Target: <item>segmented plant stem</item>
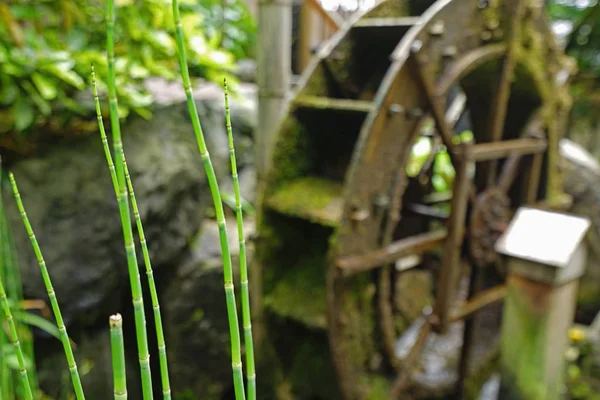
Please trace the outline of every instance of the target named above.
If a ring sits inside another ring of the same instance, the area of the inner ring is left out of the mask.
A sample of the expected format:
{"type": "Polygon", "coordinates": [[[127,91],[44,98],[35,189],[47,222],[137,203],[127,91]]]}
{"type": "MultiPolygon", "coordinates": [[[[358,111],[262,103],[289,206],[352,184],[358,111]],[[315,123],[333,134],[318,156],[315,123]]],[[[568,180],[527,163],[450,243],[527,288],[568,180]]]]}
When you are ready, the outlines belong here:
{"type": "Polygon", "coordinates": [[[143,400],[149,400],[153,399],[152,384],[147,335],[145,328],[146,322],[141,283],[133,239],[125,176],[123,164],[123,151],[118,112],[118,102],[116,93],[114,47],[114,33],[115,17],[114,0],[106,0],[107,36],[108,76],[108,86],[111,126],[113,138],[115,168],[119,190],[118,202],[123,231],[130,283],[132,293],[136,331],[136,335],[141,373],[143,400]]]}
{"type": "Polygon", "coordinates": [[[25,363],[25,359],[17,333],[16,327],[10,308],[9,303],[1,277],[0,278],[0,302],[5,314],[9,329],[9,339],[15,348],[19,367],[21,380],[26,400],[33,400],[33,395],[25,363]]]}
{"type": "Polygon", "coordinates": [[[232,176],[235,196],[237,226],[239,245],[239,252],[242,305],[242,317],[244,333],[244,341],[246,352],[247,386],[248,400],[256,400],[256,378],[251,318],[247,265],[245,239],[243,225],[243,215],[240,192],[232,130],[229,102],[229,94],[226,80],[224,81],[226,125],[228,137],[232,176]]]}
{"type": "Polygon", "coordinates": [[[232,267],[223,208],[217,180],[206,145],[193,95],[186,56],[184,36],[180,16],[178,0],[172,1],[177,46],[183,85],[186,95],[189,112],[194,132],[207,176],[215,210],[219,230],[223,264],[224,268],[224,283],[231,343],[233,378],[236,400],[245,399],[243,375],[242,370],[239,327],[236,306],[234,288],[232,267]]]}
{"type": "MultiPolygon", "coordinates": [[[[161,382],[163,390],[163,400],[171,400],[171,395],[166,348],[158,297],[146,239],[133,187],[127,165],[125,156],[123,151],[123,165],[126,181],[140,240],[148,282],[153,310],[155,326],[157,337],[161,378],[161,382]]],[[[98,97],[94,70],[92,65],[92,80],[96,110],[99,128],[106,158],[117,199],[119,195],[118,180],[106,136],[98,97]]]]}
{"type": "Polygon", "coordinates": [[[122,318],[120,314],[115,314],[110,317],[109,320],[111,339],[112,366],[113,372],[114,400],[127,400],[126,372],[126,368],[124,352],[124,344],[122,328],[122,318]]]}
{"type": "Polygon", "coordinates": [[[40,248],[28,218],[22,202],[14,176],[11,171],[9,177],[13,192],[21,217],[30,240],[40,268],[42,276],[50,301],[53,312],[60,334],[61,340],[68,364],[76,397],[79,400],[85,399],[82,386],[70,342],[66,327],[64,323],[56,295],[40,248]]]}

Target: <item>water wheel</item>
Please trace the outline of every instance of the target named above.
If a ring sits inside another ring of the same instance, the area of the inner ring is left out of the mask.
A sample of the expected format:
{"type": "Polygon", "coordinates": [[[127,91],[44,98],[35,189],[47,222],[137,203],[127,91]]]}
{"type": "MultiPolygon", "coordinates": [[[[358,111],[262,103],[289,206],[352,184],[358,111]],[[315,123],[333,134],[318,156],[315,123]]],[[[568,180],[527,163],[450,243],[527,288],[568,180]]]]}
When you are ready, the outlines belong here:
{"type": "MultiPolygon", "coordinates": [[[[258,254],[263,270],[264,304],[275,334],[272,340],[289,375],[295,375],[295,392],[299,398],[332,398],[339,395],[345,399],[418,398],[415,380],[424,373],[423,351],[437,344],[457,348],[460,356],[455,369],[456,391],[463,392],[465,380],[492,351],[497,331],[478,331],[477,316],[501,301],[504,294],[502,262],[493,250],[496,240],[519,205],[553,205],[561,198],[560,174],[557,168],[557,145],[570,104],[566,86],[572,67],[556,45],[540,0],[387,0],[352,21],[319,49],[297,89],[279,133],[260,217],[258,254]],[[442,342],[452,330],[460,330],[459,343],[442,342]],[[319,353],[326,353],[331,364],[310,362],[319,353]],[[331,376],[340,391],[323,393],[331,376]],[[309,346],[327,336],[327,347],[309,346]],[[420,159],[415,158],[418,149],[428,149],[420,159]]],[[[499,323],[498,311],[490,317],[499,323]]]]}

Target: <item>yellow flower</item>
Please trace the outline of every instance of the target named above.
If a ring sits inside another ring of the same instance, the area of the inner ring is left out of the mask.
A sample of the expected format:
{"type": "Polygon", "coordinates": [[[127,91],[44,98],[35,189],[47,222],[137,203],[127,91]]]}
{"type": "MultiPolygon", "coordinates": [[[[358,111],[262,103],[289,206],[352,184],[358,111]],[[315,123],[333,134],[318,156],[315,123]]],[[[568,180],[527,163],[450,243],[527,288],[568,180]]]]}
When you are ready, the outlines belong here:
{"type": "Polygon", "coordinates": [[[584,331],[583,329],[574,327],[569,330],[569,336],[570,340],[576,342],[581,341],[586,338],[584,337],[586,336],[584,331]]]}

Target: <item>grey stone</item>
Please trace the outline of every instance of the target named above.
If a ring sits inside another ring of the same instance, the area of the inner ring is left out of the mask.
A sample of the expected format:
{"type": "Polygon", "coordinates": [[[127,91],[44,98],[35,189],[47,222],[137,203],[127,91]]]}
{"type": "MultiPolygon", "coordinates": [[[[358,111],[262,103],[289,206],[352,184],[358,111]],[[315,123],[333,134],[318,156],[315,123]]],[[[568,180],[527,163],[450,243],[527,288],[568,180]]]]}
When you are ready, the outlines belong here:
{"type": "Polygon", "coordinates": [[[577,316],[577,320],[590,322],[600,309],[600,168],[597,161],[582,147],[567,139],[562,139],[560,143],[561,163],[565,176],[565,190],[573,199],[572,207],[569,211],[574,214],[589,217],[593,225],[588,232],[586,239],[589,248],[586,272],[580,281],[577,316]]]}
{"type": "MultiPolygon", "coordinates": [[[[112,371],[110,334],[108,328],[92,334],[85,335],[83,339],[77,342],[74,352],[79,373],[85,394],[93,398],[101,398],[106,399],[114,397],[112,371]]],[[[37,365],[37,372],[40,386],[46,395],[53,399],[68,398],[67,392],[72,392],[71,378],[65,356],[59,341],[54,339],[53,342],[45,341],[42,351],[49,352],[37,365]]],[[[126,337],[126,350],[134,350],[126,355],[126,370],[129,398],[141,398],[139,371],[139,366],[135,352],[135,344],[128,342],[126,337]]]]}
{"type": "Polygon", "coordinates": [[[257,65],[255,60],[251,59],[243,59],[237,62],[236,75],[241,81],[246,82],[256,82],[257,70],[257,65]]]}
{"type": "MultiPolygon", "coordinates": [[[[128,297],[127,268],[119,214],[99,136],[91,135],[51,150],[40,157],[22,161],[11,167],[17,179],[26,209],[44,255],[67,325],[76,322],[86,325],[92,324],[116,310],[132,306],[128,297]]],[[[159,271],[166,266],[175,267],[188,247],[188,240],[197,230],[210,203],[210,197],[206,176],[192,131],[186,105],[181,104],[157,109],[151,121],[133,118],[123,126],[123,142],[147,238],[154,269],[159,271]]],[[[6,201],[16,241],[21,266],[26,298],[47,299],[37,262],[13,201],[6,201]]],[[[208,108],[199,103],[199,113],[204,117],[207,146],[212,150],[213,165],[220,174],[227,172],[227,141],[224,129],[218,124],[208,108]]]]}
{"type": "MultiPolygon", "coordinates": [[[[190,257],[184,262],[163,296],[166,338],[173,392],[175,397],[190,393],[199,398],[211,400],[223,399],[233,385],[231,366],[230,344],[220,244],[218,227],[215,221],[206,220],[201,233],[194,241],[190,257]]],[[[238,258],[239,251],[236,221],[232,219],[227,221],[227,230],[234,271],[235,289],[239,289],[238,258]]],[[[245,236],[250,235],[254,230],[252,221],[248,220],[245,225],[245,236]]],[[[240,299],[239,290],[236,291],[236,298],[239,310],[240,299]]],[[[251,258],[251,247],[247,255],[251,258]]],[[[241,325],[241,311],[238,315],[241,325]]]]}

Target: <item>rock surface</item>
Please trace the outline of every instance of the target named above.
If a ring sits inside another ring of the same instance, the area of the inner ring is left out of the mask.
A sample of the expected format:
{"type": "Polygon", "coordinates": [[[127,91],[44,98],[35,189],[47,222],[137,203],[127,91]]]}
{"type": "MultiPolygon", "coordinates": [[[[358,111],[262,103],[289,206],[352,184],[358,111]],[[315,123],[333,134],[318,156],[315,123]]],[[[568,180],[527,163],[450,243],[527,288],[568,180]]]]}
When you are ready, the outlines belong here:
{"type": "MultiPolygon", "coordinates": [[[[176,276],[167,289],[163,298],[165,317],[165,331],[172,381],[173,393],[175,397],[193,393],[194,397],[210,400],[224,399],[232,387],[230,344],[219,234],[218,227],[215,221],[208,220],[203,224],[202,231],[192,245],[192,253],[179,269],[176,276]]],[[[235,289],[239,289],[239,250],[236,222],[234,218],[226,223],[234,270],[235,289]]],[[[250,235],[253,231],[253,223],[249,219],[245,224],[245,234],[250,235]]],[[[240,298],[239,291],[235,290],[239,310],[240,298]]],[[[241,322],[241,312],[237,312],[239,317],[241,322]]]]}
{"type": "Polygon", "coordinates": [[[565,175],[565,191],[574,198],[570,212],[588,217],[592,222],[592,226],[587,236],[587,242],[589,247],[588,256],[588,263],[585,275],[580,281],[578,300],[577,320],[589,323],[600,310],[600,164],[584,149],[568,139],[562,139],[560,145],[560,151],[562,158],[562,164],[565,175]]]}
{"type": "MultiPolygon", "coordinates": [[[[54,149],[42,157],[23,161],[12,167],[17,180],[26,209],[44,255],[67,324],[79,323],[85,325],[92,324],[129,304],[124,302],[128,286],[126,263],[118,209],[99,137],[88,136],[70,145],[54,149]]],[[[207,182],[193,136],[190,131],[186,107],[181,105],[156,110],[153,121],[134,119],[123,127],[123,141],[154,268],[158,271],[166,265],[174,265],[187,248],[187,239],[196,232],[210,201],[207,182]]],[[[26,298],[47,299],[37,263],[13,201],[6,201],[16,240],[21,265],[26,298]]],[[[222,148],[226,143],[226,137],[216,130],[207,130],[207,143],[212,148],[222,148]]],[[[214,151],[213,160],[216,169],[225,172],[227,165],[227,153],[214,151]]]]}

